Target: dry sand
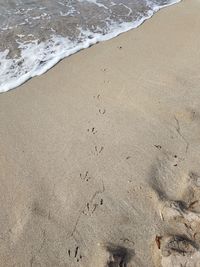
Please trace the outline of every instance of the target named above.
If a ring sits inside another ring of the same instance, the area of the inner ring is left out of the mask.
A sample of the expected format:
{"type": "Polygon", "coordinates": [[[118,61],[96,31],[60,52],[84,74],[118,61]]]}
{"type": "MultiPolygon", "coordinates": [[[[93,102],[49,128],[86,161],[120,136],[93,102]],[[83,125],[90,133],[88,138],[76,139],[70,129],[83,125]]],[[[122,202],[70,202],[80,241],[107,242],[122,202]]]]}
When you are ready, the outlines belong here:
{"type": "Polygon", "coordinates": [[[162,10],[140,27],[111,40],[94,46],[64,60],[44,75],[33,79],[17,89],[0,95],[0,266],[35,267],[43,266],[90,267],[181,267],[200,266],[200,137],[200,0],[186,0],[181,3],[162,10]]]}

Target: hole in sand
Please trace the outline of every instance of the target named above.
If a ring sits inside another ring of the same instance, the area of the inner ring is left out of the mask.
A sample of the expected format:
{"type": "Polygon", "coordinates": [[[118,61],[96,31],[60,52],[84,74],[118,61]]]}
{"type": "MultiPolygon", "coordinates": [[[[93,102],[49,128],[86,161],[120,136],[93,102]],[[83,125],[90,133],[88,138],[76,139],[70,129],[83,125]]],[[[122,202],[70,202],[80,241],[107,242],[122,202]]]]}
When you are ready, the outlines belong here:
{"type": "Polygon", "coordinates": [[[110,245],[108,246],[107,247],[107,251],[109,252],[110,256],[110,257],[107,263],[106,267],[127,267],[127,265],[130,261],[130,260],[134,254],[134,251],[121,246],[110,245]]]}

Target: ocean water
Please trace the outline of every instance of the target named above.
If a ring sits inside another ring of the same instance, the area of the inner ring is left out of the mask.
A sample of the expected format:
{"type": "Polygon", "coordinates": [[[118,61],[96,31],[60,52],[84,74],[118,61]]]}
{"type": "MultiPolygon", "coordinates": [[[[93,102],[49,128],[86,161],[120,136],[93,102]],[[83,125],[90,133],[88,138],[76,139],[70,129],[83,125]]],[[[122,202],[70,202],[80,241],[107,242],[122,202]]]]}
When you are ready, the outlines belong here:
{"type": "Polygon", "coordinates": [[[110,39],[122,33],[138,26],[145,20],[151,17],[157,11],[163,7],[179,2],[181,0],[82,0],[0,0],[0,92],[5,92],[18,86],[33,77],[44,73],[62,59],[80,50],[88,47],[98,42],[110,39]]]}

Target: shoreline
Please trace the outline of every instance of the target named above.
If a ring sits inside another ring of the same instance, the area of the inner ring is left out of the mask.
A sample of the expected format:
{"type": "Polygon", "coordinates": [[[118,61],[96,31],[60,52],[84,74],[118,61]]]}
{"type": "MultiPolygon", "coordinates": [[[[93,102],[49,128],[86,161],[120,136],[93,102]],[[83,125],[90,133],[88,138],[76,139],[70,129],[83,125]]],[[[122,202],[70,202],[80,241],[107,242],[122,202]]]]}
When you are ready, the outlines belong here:
{"type": "MultiPolygon", "coordinates": [[[[181,2],[183,0],[174,0],[175,2],[167,4],[163,6],[159,6],[155,9],[149,10],[149,14],[148,14],[140,19],[130,23],[126,22],[123,23],[114,30],[111,26],[110,32],[104,35],[90,32],[92,36],[93,35],[92,39],[86,37],[86,40],[76,44],[72,42],[66,37],[58,36],[54,35],[47,41],[36,44],[37,48],[36,50],[33,43],[28,49],[21,50],[21,60],[26,66],[26,61],[27,59],[22,56],[24,53],[29,55],[28,61],[32,68],[22,75],[18,77],[17,71],[24,73],[23,69],[25,66],[20,67],[17,63],[20,59],[14,60],[11,57],[8,61],[12,61],[12,69],[16,69],[13,74],[15,78],[13,79],[12,74],[12,70],[10,69],[11,73],[11,77],[6,76],[3,71],[1,75],[5,76],[7,82],[6,83],[2,81],[0,76],[0,94],[16,88],[27,82],[28,80],[38,76],[42,75],[47,72],[57,64],[64,59],[81,51],[81,50],[89,48],[94,45],[100,42],[104,42],[115,38],[121,34],[125,33],[138,27],[142,25],[147,20],[152,18],[156,13],[162,9],[181,2]],[[36,54],[39,49],[40,51],[40,55],[38,55],[43,61],[36,60],[39,62],[31,62],[30,54],[32,54],[34,49],[36,54]],[[44,47],[49,47],[50,52],[45,55],[44,47]],[[57,42],[58,48],[55,48],[57,42]],[[51,53],[53,53],[53,57],[51,57],[51,53]],[[10,81],[7,79],[10,78],[10,81]],[[68,47],[71,46],[71,48],[68,47]]],[[[2,64],[4,65],[8,64],[7,59],[7,53],[9,54],[9,50],[7,51],[6,50],[0,53],[2,64]]],[[[7,68],[7,72],[9,71],[7,68]]]]}
{"type": "Polygon", "coordinates": [[[200,146],[199,135],[200,131],[199,92],[200,77],[199,72],[200,39],[199,34],[200,20],[198,20],[200,3],[198,0],[185,0],[180,3],[161,10],[139,27],[108,41],[99,43],[81,51],[65,59],[41,76],[35,77],[16,89],[0,95],[0,159],[1,195],[0,266],[31,266],[108,267],[123,264],[132,267],[169,267],[183,265],[187,261],[191,267],[200,261],[200,254],[198,248],[200,244],[198,215],[200,211],[198,200],[200,196],[199,182],[200,176],[200,146]]]}

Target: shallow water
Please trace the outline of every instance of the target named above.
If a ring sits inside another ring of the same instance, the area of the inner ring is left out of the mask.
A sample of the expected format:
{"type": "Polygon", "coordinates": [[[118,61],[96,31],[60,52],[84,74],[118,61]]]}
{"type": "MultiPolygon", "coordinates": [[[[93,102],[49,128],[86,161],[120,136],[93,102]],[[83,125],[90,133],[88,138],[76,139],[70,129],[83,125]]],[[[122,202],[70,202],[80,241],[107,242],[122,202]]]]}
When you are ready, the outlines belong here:
{"type": "Polygon", "coordinates": [[[20,0],[0,0],[0,92],[4,92],[17,86],[34,76],[42,74],[54,65],[61,59],[80,50],[98,42],[112,38],[121,33],[138,26],[146,19],[150,17],[157,11],[164,6],[179,2],[179,0],[114,0],[112,1],[100,0],[20,0]]]}

